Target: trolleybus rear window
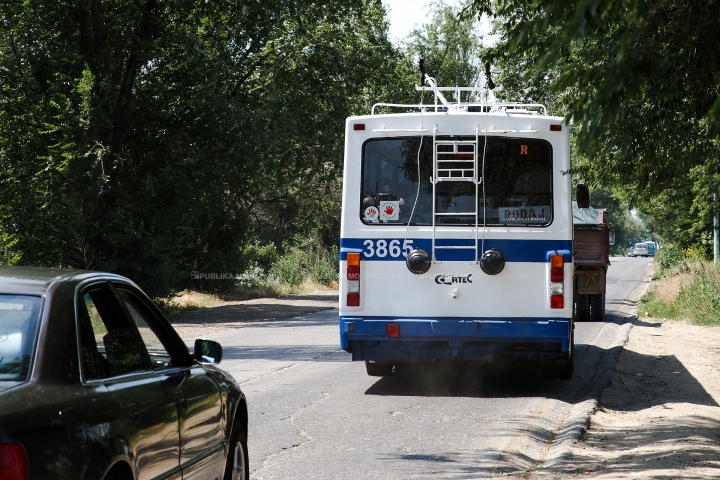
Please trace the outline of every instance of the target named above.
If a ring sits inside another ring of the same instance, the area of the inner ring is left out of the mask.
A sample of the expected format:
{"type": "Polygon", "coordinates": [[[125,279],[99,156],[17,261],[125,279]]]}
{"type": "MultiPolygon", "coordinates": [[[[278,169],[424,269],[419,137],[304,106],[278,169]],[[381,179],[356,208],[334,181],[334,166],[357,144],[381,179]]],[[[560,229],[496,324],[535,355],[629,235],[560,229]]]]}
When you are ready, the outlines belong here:
{"type": "Polygon", "coordinates": [[[363,147],[362,182],[360,205],[360,217],[365,224],[399,224],[432,225],[434,215],[435,225],[476,225],[476,216],[478,224],[492,226],[545,226],[552,222],[552,146],[545,140],[517,138],[488,138],[488,149],[484,149],[484,137],[475,145],[475,137],[443,137],[437,139],[437,152],[433,153],[433,137],[424,137],[421,142],[420,137],[367,140],[363,147]],[[483,164],[482,157],[484,150],[486,156],[484,165],[485,181],[476,183],[475,179],[482,179],[483,164]],[[432,179],[436,175],[434,194],[432,179]]]}

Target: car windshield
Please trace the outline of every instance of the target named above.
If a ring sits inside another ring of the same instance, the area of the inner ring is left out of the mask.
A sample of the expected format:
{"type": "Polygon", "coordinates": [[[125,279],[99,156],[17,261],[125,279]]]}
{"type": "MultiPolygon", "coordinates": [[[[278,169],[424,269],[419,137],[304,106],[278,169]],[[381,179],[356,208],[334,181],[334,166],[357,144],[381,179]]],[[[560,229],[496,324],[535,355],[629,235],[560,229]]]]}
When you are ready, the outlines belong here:
{"type": "Polygon", "coordinates": [[[23,382],[27,380],[31,363],[40,313],[41,298],[36,296],[0,294],[0,389],[10,386],[18,382],[23,382]]]}

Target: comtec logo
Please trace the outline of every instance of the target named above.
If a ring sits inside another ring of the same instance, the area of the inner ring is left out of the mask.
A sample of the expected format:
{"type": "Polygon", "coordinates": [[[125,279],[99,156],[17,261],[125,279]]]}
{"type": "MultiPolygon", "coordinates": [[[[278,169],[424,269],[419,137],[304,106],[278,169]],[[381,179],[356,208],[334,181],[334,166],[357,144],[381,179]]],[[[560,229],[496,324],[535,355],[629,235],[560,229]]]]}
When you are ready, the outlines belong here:
{"type": "Polygon", "coordinates": [[[472,283],[471,278],[473,274],[461,275],[447,274],[449,275],[437,275],[435,278],[435,283],[442,285],[449,285],[463,283],[472,283]]]}

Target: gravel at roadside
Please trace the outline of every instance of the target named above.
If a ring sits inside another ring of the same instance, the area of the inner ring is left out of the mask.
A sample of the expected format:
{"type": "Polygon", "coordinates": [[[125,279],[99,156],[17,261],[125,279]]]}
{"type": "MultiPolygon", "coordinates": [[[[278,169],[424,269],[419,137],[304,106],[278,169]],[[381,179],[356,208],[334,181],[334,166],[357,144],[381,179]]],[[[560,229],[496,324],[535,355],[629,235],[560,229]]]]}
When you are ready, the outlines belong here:
{"type": "Polygon", "coordinates": [[[693,479],[720,478],[720,327],[702,327],[679,321],[670,321],[642,316],[635,321],[627,342],[619,357],[612,383],[602,391],[597,410],[591,417],[584,440],[576,442],[571,449],[570,459],[546,472],[552,478],[648,479],[652,478],[693,479]]]}

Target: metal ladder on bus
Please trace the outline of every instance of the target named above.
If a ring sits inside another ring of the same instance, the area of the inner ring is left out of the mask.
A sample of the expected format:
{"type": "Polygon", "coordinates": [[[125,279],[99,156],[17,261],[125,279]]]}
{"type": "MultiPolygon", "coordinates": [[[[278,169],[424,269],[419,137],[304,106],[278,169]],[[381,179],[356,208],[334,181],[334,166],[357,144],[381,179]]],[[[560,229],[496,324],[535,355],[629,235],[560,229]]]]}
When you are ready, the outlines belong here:
{"type": "Polygon", "coordinates": [[[479,185],[482,179],[478,174],[480,161],[478,157],[479,133],[478,127],[476,125],[475,140],[437,140],[437,129],[437,124],[433,131],[433,174],[431,181],[433,188],[432,243],[432,263],[439,263],[436,254],[437,249],[446,250],[475,250],[474,263],[478,263],[478,250],[479,210],[478,201],[479,185]],[[473,182],[475,189],[474,212],[437,212],[436,184],[443,182],[473,182]],[[475,238],[474,246],[452,245],[437,245],[436,238],[437,218],[443,216],[473,216],[475,220],[474,226],[475,238]],[[466,157],[471,154],[471,158],[466,157]]]}

